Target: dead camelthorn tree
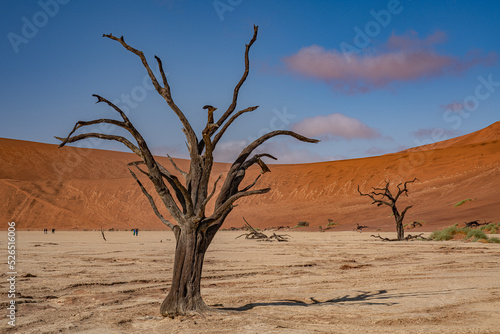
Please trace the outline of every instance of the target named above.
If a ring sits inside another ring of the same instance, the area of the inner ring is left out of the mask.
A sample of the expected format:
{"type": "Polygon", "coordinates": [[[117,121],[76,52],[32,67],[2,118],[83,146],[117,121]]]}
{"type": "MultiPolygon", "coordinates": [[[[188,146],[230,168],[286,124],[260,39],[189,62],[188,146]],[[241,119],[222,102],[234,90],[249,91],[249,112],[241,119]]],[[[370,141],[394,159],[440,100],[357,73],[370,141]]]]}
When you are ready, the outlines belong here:
{"type": "Polygon", "coordinates": [[[404,240],[404,233],[403,220],[406,213],[413,205],[408,206],[400,213],[397,207],[396,208],[396,203],[402,194],[408,195],[408,191],[407,187],[408,183],[414,183],[417,179],[416,177],[411,181],[407,181],[403,183],[399,183],[397,186],[397,192],[394,196],[389,189],[390,181],[387,181],[385,187],[381,188],[377,188],[373,187],[373,191],[365,194],[360,191],[359,184],[357,190],[361,196],[368,196],[373,200],[373,204],[377,204],[377,206],[386,205],[391,207],[396,222],[397,236],[397,240],[404,240]]]}
{"type": "Polygon", "coordinates": [[[209,193],[209,182],[214,161],[213,153],[229,126],[241,115],[256,110],[257,106],[248,107],[235,112],[240,88],[247,78],[249,71],[249,52],[257,37],[258,27],[254,26],[253,37],[246,46],[244,57],[244,73],[234,89],[231,103],[218,119],[214,120],[215,107],[207,105],[203,108],[208,110],[207,123],[199,138],[185,115],[174,101],[160,58],[155,56],[161,78],[161,83],[153,72],[143,52],[132,47],[124,41],[123,36],[118,38],[111,34],[103,36],[119,43],[127,50],[139,57],[154,87],[180,121],[186,138],[190,159],[189,171],[183,171],[170,159],[172,166],[181,176],[176,176],[158,162],[151,152],[143,137],[120,108],[105,98],[95,94],[98,103],[104,102],[121,116],[121,120],[103,118],[90,121],[79,121],[66,138],[55,137],[62,141],[59,147],[88,138],[96,138],[121,142],[139,157],[139,161],[131,162],[130,166],[146,176],[175,222],[168,221],[160,212],[153,198],[135,173],[129,168],[131,174],[148,200],[157,217],[174,232],[176,240],[175,258],[173,268],[173,278],[169,292],[161,306],[161,315],[169,316],[206,312],[210,310],[203,300],[200,293],[200,284],[205,253],[217,232],[232,210],[236,201],[242,197],[267,193],[271,188],[253,189],[260,176],[240,187],[248,168],[255,164],[259,164],[264,172],[269,169],[260,158],[266,157],[276,159],[269,154],[252,154],[255,149],[271,138],[278,136],[290,136],[304,142],[315,143],[319,140],[310,139],[291,131],[283,130],[276,130],[263,135],[244,148],[231,166],[217,196],[214,197],[220,177],[214,182],[209,193]],[[126,130],[134,138],[135,142],[121,136],[92,132],[80,134],[74,132],[83,127],[101,123],[107,123],[126,130]],[[207,205],[213,197],[215,201],[213,212],[207,213],[207,205]]]}

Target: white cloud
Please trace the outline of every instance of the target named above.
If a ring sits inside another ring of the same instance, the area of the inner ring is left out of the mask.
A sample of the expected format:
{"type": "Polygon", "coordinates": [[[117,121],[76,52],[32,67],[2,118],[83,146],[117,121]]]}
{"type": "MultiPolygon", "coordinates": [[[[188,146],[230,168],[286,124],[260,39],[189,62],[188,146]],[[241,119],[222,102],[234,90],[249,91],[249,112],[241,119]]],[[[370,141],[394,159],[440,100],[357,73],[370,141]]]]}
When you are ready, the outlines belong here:
{"type": "Polygon", "coordinates": [[[339,113],[336,113],[324,116],[318,116],[307,118],[293,125],[293,130],[296,132],[308,137],[331,138],[341,138],[348,139],[363,138],[367,139],[374,138],[378,138],[382,137],[378,131],[368,126],[357,119],[349,117],[339,113]]]}

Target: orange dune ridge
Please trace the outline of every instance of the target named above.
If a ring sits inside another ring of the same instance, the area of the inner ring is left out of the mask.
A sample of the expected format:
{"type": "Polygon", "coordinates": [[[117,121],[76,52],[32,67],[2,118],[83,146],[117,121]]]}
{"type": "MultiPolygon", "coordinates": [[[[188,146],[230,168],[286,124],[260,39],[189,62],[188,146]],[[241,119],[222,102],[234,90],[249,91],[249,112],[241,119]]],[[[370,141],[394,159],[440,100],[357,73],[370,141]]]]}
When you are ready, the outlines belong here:
{"type": "MultiPolygon", "coordinates": [[[[442,227],[474,220],[500,222],[500,121],[471,134],[397,153],[367,158],[297,165],[269,165],[272,172],[264,174],[257,186],[273,188],[268,194],[242,198],[227,219],[222,228],[243,227],[243,217],[255,228],[286,226],[294,227],[300,221],[310,222],[309,230],[318,230],[319,226],[325,227],[329,221],[337,224],[332,230],[352,230],[358,223],[369,226],[368,231],[395,231],[395,224],[389,207],[371,205],[369,198],[358,195],[357,186],[365,193],[373,187],[382,186],[385,180],[390,180],[392,186],[417,177],[419,181],[409,185],[409,197],[402,197],[398,206],[401,210],[408,205],[413,205],[406,215],[405,223],[417,221],[424,225],[414,231],[432,231],[442,227]],[[466,199],[462,206],[455,205],[466,199]]],[[[15,221],[19,230],[41,230],[45,228],[62,230],[127,229],[158,230],[167,229],[153,213],[147,200],[129,173],[127,163],[138,160],[134,154],[110,151],[67,147],[60,149],[54,145],[0,138],[0,221],[15,221]]],[[[229,164],[218,163],[214,165],[213,178],[228,171],[229,164]]],[[[247,173],[247,183],[252,182],[259,172],[257,167],[247,173]]],[[[181,169],[188,169],[188,160],[174,159],[181,169]]],[[[159,162],[168,168],[172,166],[166,157],[158,157],[159,162]]],[[[1,224],[5,230],[8,224],[1,224]]]]}

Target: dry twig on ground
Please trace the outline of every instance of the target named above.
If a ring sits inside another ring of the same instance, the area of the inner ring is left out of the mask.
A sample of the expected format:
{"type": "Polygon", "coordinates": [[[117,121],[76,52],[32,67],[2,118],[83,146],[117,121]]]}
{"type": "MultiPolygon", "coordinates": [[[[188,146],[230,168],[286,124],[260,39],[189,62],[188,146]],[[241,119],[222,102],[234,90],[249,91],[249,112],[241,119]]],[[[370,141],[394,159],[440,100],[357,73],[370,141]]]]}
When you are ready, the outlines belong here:
{"type": "MultiPolygon", "coordinates": [[[[430,239],[425,237],[423,237],[423,233],[422,233],[418,235],[412,235],[410,234],[406,236],[403,240],[407,241],[412,240],[424,240],[428,241],[432,239],[430,239]]],[[[382,237],[379,235],[371,235],[371,237],[377,238],[382,240],[385,241],[402,241],[398,239],[393,239],[382,237]]]]}
{"type": "Polygon", "coordinates": [[[104,234],[103,228],[101,226],[101,233],[104,240],[105,241],[107,241],[104,234]]]}
{"type": "Polygon", "coordinates": [[[249,233],[246,233],[239,236],[234,239],[237,239],[245,235],[245,239],[256,239],[260,241],[273,241],[273,238],[274,239],[280,242],[284,242],[288,241],[288,239],[289,235],[279,235],[275,233],[273,233],[273,235],[269,237],[265,234],[256,230],[248,223],[244,217],[243,218],[244,222],[245,220],[245,227],[248,229],[249,233]]]}

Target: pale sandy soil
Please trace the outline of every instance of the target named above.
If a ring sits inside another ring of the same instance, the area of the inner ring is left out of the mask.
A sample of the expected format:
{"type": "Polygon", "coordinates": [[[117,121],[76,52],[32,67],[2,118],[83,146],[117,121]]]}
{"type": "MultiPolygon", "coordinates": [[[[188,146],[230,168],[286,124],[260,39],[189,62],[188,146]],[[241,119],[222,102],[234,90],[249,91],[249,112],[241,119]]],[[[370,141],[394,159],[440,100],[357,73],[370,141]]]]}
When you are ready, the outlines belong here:
{"type": "MultiPolygon", "coordinates": [[[[0,332],[9,333],[298,333],[500,333],[499,311],[500,307],[500,245],[456,241],[446,242],[384,242],[370,238],[370,233],[342,232],[288,232],[291,236],[290,242],[284,243],[234,239],[241,233],[221,231],[216,237],[207,254],[201,291],[206,303],[226,312],[212,315],[170,319],[159,317],[159,307],[170,282],[174,243],[171,232],[141,232],[139,237],[133,237],[131,232],[106,232],[107,242],[103,240],[99,232],[61,232],[45,235],[41,232],[18,232],[17,255],[19,277],[16,288],[18,293],[17,328],[10,330],[5,317],[1,320],[0,332]]],[[[6,307],[6,273],[1,273],[2,309],[6,307]]],[[[2,232],[0,248],[6,250],[6,233],[2,232]]],[[[385,233],[384,236],[394,237],[394,233],[385,233]]]]}

